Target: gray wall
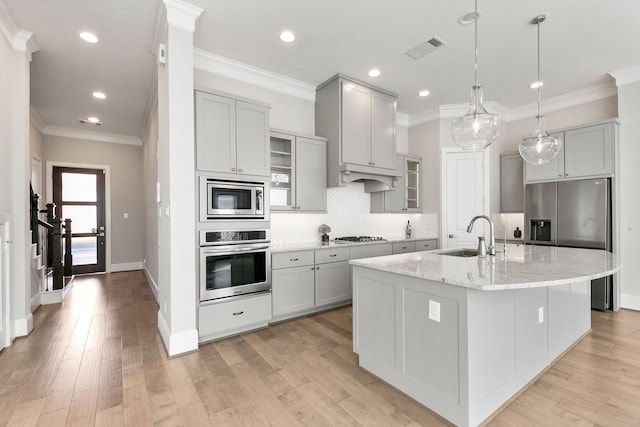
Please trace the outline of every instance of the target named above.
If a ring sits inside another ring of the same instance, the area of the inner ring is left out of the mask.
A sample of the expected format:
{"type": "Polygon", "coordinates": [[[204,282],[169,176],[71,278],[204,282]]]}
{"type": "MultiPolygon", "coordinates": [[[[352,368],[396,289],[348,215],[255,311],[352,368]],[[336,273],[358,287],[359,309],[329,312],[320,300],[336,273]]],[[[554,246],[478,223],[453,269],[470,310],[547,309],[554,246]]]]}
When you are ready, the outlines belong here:
{"type": "Polygon", "coordinates": [[[146,272],[157,297],[158,271],[158,207],[156,189],[156,184],[158,181],[158,162],[157,158],[158,148],[158,120],[157,103],[153,111],[148,126],[142,149],[142,166],[144,193],[144,220],[145,224],[144,243],[144,248],[143,248],[146,272]]]}
{"type": "Polygon", "coordinates": [[[12,51],[5,38],[0,36],[0,63],[3,64],[0,68],[0,130],[0,168],[0,213],[4,213],[8,214],[10,211],[10,195],[11,169],[10,164],[11,154],[11,145],[10,141],[12,125],[11,124],[11,85],[12,81],[11,72],[11,62],[12,51]]]}
{"type": "MultiPolygon", "coordinates": [[[[142,262],[143,258],[144,224],[144,211],[142,177],[142,147],[138,146],[119,144],[45,135],[43,142],[43,165],[50,161],[64,163],[72,163],[110,166],[111,181],[111,264],[142,262]],[[129,214],[128,220],[122,217],[125,212],[129,214]]],[[[51,184],[47,177],[47,189],[51,184]]]]}

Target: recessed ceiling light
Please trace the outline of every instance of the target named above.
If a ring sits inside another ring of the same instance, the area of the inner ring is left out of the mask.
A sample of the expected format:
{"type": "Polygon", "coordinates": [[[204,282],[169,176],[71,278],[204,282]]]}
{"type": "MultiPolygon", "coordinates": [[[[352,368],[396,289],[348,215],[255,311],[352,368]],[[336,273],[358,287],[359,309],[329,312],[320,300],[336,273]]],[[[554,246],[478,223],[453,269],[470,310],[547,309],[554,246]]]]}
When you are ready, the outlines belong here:
{"type": "Polygon", "coordinates": [[[88,122],[93,123],[98,123],[101,121],[96,117],[91,116],[93,117],[88,117],[87,120],[88,122]]]}
{"type": "Polygon", "coordinates": [[[89,32],[81,32],[79,35],[81,38],[87,42],[92,43],[97,43],[98,41],[98,37],[93,34],[89,32]]]}
{"type": "Polygon", "coordinates": [[[379,69],[371,69],[368,73],[369,76],[372,77],[376,77],[380,76],[381,73],[379,69]]]}
{"type": "Polygon", "coordinates": [[[94,117],[89,117],[86,119],[79,119],[79,123],[80,122],[84,124],[92,124],[98,126],[99,126],[102,124],[98,118],[94,117]]]}
{"type": "Polygon", "coordinates": [[[417,94],[421,97],[425,97],[429,95],[430,93],[430,91],[426,90],[422,90],[417,94]]]}
{"type": "Polygon", "coordinates": [[[458,22],[461,25],[468,25],[474,23],[476,19],[480,18],[480,13],[475,11],[471,11],[459,17],[458,22]]]}
{"type": "Polygon", "coordinates": [[[281,41],[285,42],[286,43],[290,43],[294,41],[295,40],[295,36],[292,32],[288,31],[285,31],[281,33],[280,36],[281,41]]]}
{"type": "Polygon", "coordinates": [[[106,95],[102,92],[98,91],[96,91],[92,93],[92,96],[98,99],[105,99],[106,97],[106,95]]]}
{"type": "Polygon", "coordinates": [[[544,83],[540,81],[536,81],[536,82],[531,83],[529,87],[532,89],[536,89],[543,86],[544,84],[544,83]]]}

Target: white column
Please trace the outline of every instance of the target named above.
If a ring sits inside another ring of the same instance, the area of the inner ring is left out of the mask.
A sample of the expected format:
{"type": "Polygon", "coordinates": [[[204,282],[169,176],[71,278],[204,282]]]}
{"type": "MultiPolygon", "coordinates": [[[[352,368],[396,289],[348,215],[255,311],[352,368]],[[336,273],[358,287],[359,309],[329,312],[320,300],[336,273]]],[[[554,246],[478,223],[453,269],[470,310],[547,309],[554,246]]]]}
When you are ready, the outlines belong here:
{"type": "Polygon", "coordinates": [[[158,240],[159,246],[158,299],[159,305],[158,326],[169,356],[198,349],[198,334],[196,326],[197,298],[196,263],[197,245],[195,236],[196,200],[194,166],[195,152],[194,129],[193,70],[193,36],[195,22],[202,10],[180,0],[165,0],[167,27],[162,41],[166,46],[166,64],[158,65],[158,114],[159,120],[158,175],[161,191],[161,200],[158,206],[158,240]]]}
{"type": "Polygon", "coordinates": [[[29,201],[30,153],[29,126],[30,84],[30,63],[33,46],[30,42],[32,33],[24,31],[18,31],[13,40],[13,54],[11,62],[12,87],[11,94],[11,134],[10,138],[11,172],[10,198],[11,214],[11,236],[12,240],[11,259],[11,282],[10,286],[11,306],[12,337],[27,335],[34,328],[30,305],[30,279],[30,262],[29,201]]]}
{"type": "Polygon", "coordinates": [[[620,307],[640,310],[640,265],[637,261],[640,257],[640,201],[637,187],[640,180],[640,169],[637,164],[640,157],[640,64],[611,73],[618,88],[618,115],[620,122],[619,147],[619,161],[617,172],[619,183],[618,201],[619,205],[619,254],[622,259],[622,268],[619,274],[620,300],[620,307]]]}

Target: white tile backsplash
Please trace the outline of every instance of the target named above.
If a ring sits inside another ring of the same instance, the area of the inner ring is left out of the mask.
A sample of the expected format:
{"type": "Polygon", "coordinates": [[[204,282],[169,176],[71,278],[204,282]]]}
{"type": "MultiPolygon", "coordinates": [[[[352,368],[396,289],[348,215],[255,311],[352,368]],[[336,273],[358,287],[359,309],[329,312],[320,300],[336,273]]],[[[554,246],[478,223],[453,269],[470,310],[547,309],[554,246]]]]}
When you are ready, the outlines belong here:
{"type": "Polygon", "coordinates": [[[331,226],[331,238],[344,236],[359,235],[379,236],[386,238],[403,238],[407,221],[411,221],[413,236],[420,237],[436,237],[438,233],[438,214],[370,214],[370,194],[364,192],[364,184],[356,182],[344,187],[336,187],[327,189],[327,213],[320,214],[271,212],[271,224],[272,242],[280,243],[312,242],[320,239],[318,228],[322,223],[331,226]]]}
{"type": "Polygon", "coordinates": [[[503,214],[496,214],[490,215],[493,221],[496,229],[496,238],[504,238],[506,231],[506,239],[514,239],[514,230],[518,227],[522,232],[522,238],[524,238],[524,214],[522,213],[507,214],[501,213],[503,214]],[[505,232],[500,227],[501,225],[505,227],[505,232]]]}

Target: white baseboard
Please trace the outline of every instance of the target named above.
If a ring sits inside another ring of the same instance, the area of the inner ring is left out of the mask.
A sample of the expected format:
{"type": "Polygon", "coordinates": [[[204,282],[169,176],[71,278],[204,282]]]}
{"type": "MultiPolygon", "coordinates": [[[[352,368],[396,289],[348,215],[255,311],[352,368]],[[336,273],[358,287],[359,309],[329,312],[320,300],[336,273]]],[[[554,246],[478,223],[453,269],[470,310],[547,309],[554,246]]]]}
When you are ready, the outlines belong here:
{"type": "Polygon", "coordinates": [[[172,334],[160,310],[158,312],[158,328],[166,350],[170,357],[193,351],[198,349],[198,333],[197,329],[190,330],[179,333],[172,334]]]}
{"type": "Polygon", "coordinates": [[[40,295],[40,301],[41,305],[47,305],[60,303],[63,301],[63,297],[62,290],[53,290],[49,291],[43,292],[40,295]]]}
{"type": "Polygon", "coordinates": [[[41,294],[39,291],[38,294],[37,294],[31,298],[30,309],[31,307],[31,313],[35,312],[35,311],[41,304],[41,294]]]}
{"type": "MultiPolygon", "coordinates": [[[[30,312],[26,317],[22,319],[18,319],[14,320],[13,329],[15,337],[19,337],[26,336],[33,330],[33,317],[30,312]]],[[[197,343],[197,338],[196,341],[197,343]]]]}
{"type": "Polygon", "coordinates": [[[111,264],[111,267],[110,272],[118,272],[127,271],[142,270],[143,268],[143,263],[141,262],[131,262],[129,263],[125,263],[111,264]]]}
{"type": "Polygon", "coordinates": [[[636,295],[625,294],[621,294],[621,303],[620,305],[622,308],[635,310],[640,311],[640,296],[636,295]]]}
{"type": "Polygon", "coordinates": [[[146,266],[145,266],[143,270],[143,271],[148,282],[149,286],[155,298],[156,302],[158,302],[158,286],[154,279],[148,270],[146,266]]]}

